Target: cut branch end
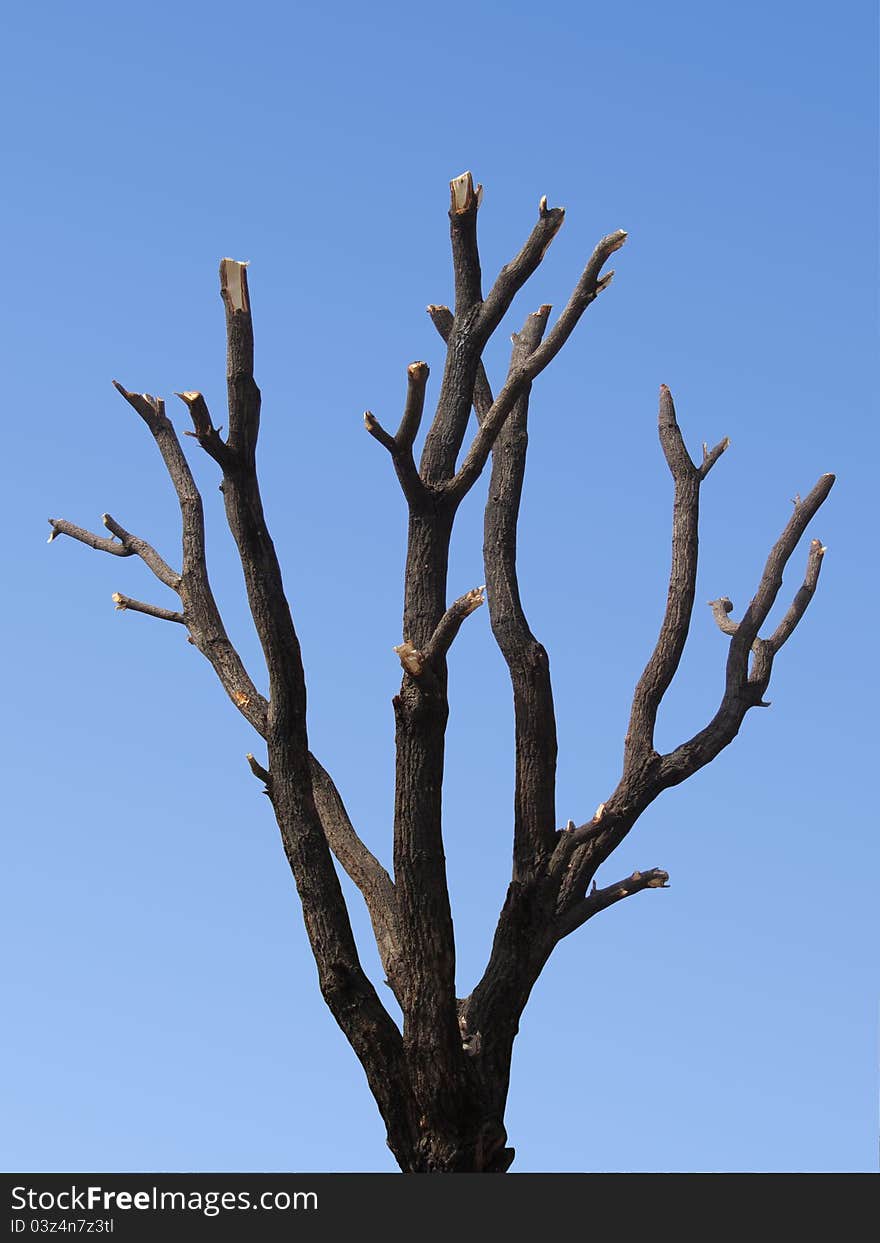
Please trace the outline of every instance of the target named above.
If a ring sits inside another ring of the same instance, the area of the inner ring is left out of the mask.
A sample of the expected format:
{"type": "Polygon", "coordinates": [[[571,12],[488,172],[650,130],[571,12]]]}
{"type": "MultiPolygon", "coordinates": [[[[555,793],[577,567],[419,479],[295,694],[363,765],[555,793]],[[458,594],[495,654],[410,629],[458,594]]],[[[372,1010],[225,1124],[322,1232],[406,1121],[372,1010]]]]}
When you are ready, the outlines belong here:
{"type": "Polygon", "coordinates": [[[370,411],[365,411],[363,417],[364,424],[365,428],[372,437],[380,443],[393,455],[397,454],[398,447],[394,437],[386,431],[375,417],[370,411]]]}
{"type": "Polygon", "coordinates": [[[424,670],[425,660],[423,652],[418,649],[407,639],[402,644],[394,646],[392,650],[398,655],[401,665],[405,671],[414,677],[419,677],[424,670]]]}
{"type": "Polygon", "coordinates": [[[252,773],[268,787],[271,782],[271,777],[269,771],[260,764],[252,753],[247,753],[245,757],[252,773]]]}
{"type": "Polygon", "coordinates": [[[485,584],[471,590],[462,597],[463,610],[464,616],[469,615],[485,603],[485,584]]]}
{"type": "Polygon", "coordinates": [[[186,618],[184,613],[176,611],[125,596],[115,591],[112,595],[116,610],[121,611],[130,610],[160,619],[186,625],[186,618]]]}
{"type": "Polygon", "coordinates": [[[730,438],[725,436],[721,441],[710,450],[705,442],[703,445],[703,459],[699,471],[700,480],[705,479],[709,472],[720,457],[727,449],[730,444],[730,438]]]}
{"type": "Polygon", "coordinates": [[[220,265],[221,296],[229,312],[250,312],[247,278],[247,271],[248,263],[238,261],[228,258],[223,258],[220,265]]]}
{"type": "Polygon", "coordinates": [[[450,213],[454,215],[461,215],[469,211],[478,209],[482,199],[483,186],[479,183],[475,188],[471,172],[467,171],[450,181],[451,203],[450,213]]]}
{"type": "Polygon", "coordinates": [[[737,624],[728,617],[734,607],[732,602],[727,596],[708,602],[712,611],[713,617],[719,628],[726,634],[733,635],[737,630],[737,624]]]}

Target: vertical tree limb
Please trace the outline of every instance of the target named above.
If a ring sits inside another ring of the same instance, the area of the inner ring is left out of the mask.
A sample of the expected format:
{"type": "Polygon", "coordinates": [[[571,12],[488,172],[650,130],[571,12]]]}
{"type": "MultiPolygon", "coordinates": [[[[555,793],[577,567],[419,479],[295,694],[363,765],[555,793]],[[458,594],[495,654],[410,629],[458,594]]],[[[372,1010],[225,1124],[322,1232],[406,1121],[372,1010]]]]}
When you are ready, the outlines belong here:
{"type": "Polygon", "coordinates": [[[389,1142],[398,1129],[412,1127],[412,1108],[409,1081],[400,1034],[362,970],[343,896],[316,805],[306,726],[306,691],[300,648],[284,589],[279,563],[264,516],[255,462],[261,399],[253,377],[253,331],[245,265],[226,258],[221,264],[221,292],[226,312],[229,409],[229,460],[224,469],[223,492],[227,519],[240,555],[250,609],[267,664],[270,691],[266,735],[272,784],[272,802],[302,905],[304,919],[325,1000],[360,1059],[389,1130],[389,1142]]]}
{"type": "Polygon", "coordinates": [[[667,386],[662,385],[660,391],[658,426],[661,445],[674,482],[671,567],[666,608],[656,645],[635,689],[624,753],[624,773],[628,773],[653,755],[656,718],[659,706],[678,669],[688,635],[694,602],[698,561],[699,494],[701,484],[712,465],[729,444],[725,437],[705,458],[701,468],[694,464],[686,447],[677,422],[672,396],[667,386]]]}

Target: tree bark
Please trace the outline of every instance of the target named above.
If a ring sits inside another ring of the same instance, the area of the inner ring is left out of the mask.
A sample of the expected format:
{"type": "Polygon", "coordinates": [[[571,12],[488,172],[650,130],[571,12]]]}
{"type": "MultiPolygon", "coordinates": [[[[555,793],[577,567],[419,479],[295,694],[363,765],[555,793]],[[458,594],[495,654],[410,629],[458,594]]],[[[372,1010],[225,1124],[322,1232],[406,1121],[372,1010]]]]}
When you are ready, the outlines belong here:
{"type": "Polygon", "coordinates": [[[162,399],[115,387],[148,426],[181,504],[181,572],[106,513],[101,537],[64,519],[51,519],[50,542],[61,535],[120,558],[137,556],[180,602],[176,609],[114,593],[116,608],[179,624],[213,668],[229,698],[266,746],[266,763],[249,753],[246,760],[270,799],[297,891],[322,995],[360,1062],[386,1126],[388,1145],[404,1172],[506,1172],[514,1158],[504,1123],[514,1041],[532,989],[556,944],[610,905],[640,891],[667,887],[668,873],[654,867],[598,888],[595,875],[659,793],[685,780],[732,742],[750,709],[764,704],[774,659],[799,623],[815,593],[825,548],[813,539],[803,583],[771,636],[760,637],[792,553],[835,482],[825,474],[795,509],[771,552],[752,601],[737,624],[727,597],[711,602],[714,619],[729,641],[724,695],[712,721],[665,756],[654,748],[657,713],[681,662],[696,594],[700,486],[729,444],[726,438],[694,463],[683,440],[670,391],[661,386],[657,432],[674,483],[671,566],[666,608],[657,643],[635,688],[619,783],[589,818],[557,828],[555,797],[557,739],[548,653],[529,627],[517,574],[517,527],[523,491],[531,388],[613,276],[603,265],[627,238],[620,229],[600,239],[555,324],[546,304],[530,315],[514,339],[508,372],[495,397],[481,359],[485,347],[563,224],[564,211],[541,200],[537,222],[520,251],[501,271],[485,297],[477,236],[481,189],[467,172],[451,183],[450,232],[456,306],[427,308],[447,347],[442,383],[417,468],[414,450],[424,410],[429,370],[423,361],[408,366],[406,402],[394,435],[368,410],[365,430],[388,451],[407,505],[409,530],[404,576],[400,690],[393,700],[396,747],[392,876],[361,841],[330,775],[309,750],[306,686],[299,641],[263,508],[256,466],[262,398],[254,378],[254,335],[246,265],[224,258],[219,272],[226,317],[228,436],[221,437],[200,391],[181,391],[197,442],[221,469],[226,518],[238,550],[249,607],[265,663],[269,695],[261,694],[226,632],[208,577],[202,500],[162,399]],[[511,876],[485,971],[468,997],[456,997],[456,949],[444,854],[442,806],[450,651],[461,625],[485,600],[493,634],[510,673],[515,729],[511,876]],[[448,604],[449,553],[456,512],[492,457],[484,524],[484,583],[448,604]],[[394,1021],[362,967],[333,857],[364,896],[387,982],[403,1013],[402,1028],[394,1021]],[[470,445],[464,447],[472,409],[478,423],[470,445]]]}

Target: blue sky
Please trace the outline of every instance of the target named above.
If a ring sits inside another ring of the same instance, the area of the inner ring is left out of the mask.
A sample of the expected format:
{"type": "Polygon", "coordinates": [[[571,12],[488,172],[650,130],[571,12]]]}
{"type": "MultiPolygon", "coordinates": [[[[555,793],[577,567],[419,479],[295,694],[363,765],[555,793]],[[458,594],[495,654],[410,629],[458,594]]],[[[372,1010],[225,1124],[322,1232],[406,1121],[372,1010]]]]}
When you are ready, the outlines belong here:
{"type": "MultiPolygon", "coordinates": [[[[873,4],[584,4],[447,6],[181,3],[147,6],[42,3],[5,14],[5,346],[5,739],[6,1128],[0,1162],[8,1170],[357,1170],[394,1168],[360,1068],[323,1006],[275,825],[243,758],[255,741],[178,627],[112,610],[111,592],[150,593],[144,568],[61,540],[46,548],[49,514],[99,529],[104,510],[175,558],[178,535],[174,497],[148,435],[109,383],[164,394],[199,387],[219,412],[224,388],[223,324],[215,271],[221,255],[249,260],[264,408],[261,460],[265,502],[307,661],[311,739],[370,846],[389,860],[393,730],[405,517],[385,453],[362,430],[363,409],[395,423],[411,359],[426,358],[438,379],[442,352],[423,306],[451,300],[446,181],[469,167],[486,188],[480,221],[484,272],[489,279],[528,234],[542,193],[568,209],[565,225],[509,325],[544,301],[560,307],[599,235],[628,229],[615,280],[534,391],[520,574],[532,626],[552,654],[560,731],[559,820],[587,818],[616,782],[631,690],[653,643],[665,599],[671,484],[655,436],[657,386],[670,384],[688,443],[733,441],[705,487],[698,606],[683,668],[662,712],[659,743],[668,749],[706,722],[719,696],[725,643],[702,602],[727,593],[741,609],[796,494],[830,469],[839,482],[810,531],[829,546],[817,599],[777,663],[769,699],[719,761],[654,804],[599,879],[666,867],[672,887],[619,903],[559,947],[528,1005],[516,1051],[507,1124],[518,1170],[873,1170],[877,1148],[876,546],[872,532],[876,475],[876,24],[873,4]]],[[[446,838],[462,994],[479,978],[509,873],[512,724],[506,673],[482,609],[465,625],[452,654],[446,838]]],[[[211,578],[253,676],[262,677],[210,461],[191,453],[209,510],[211,578]]],[[[449,575],[452,596],[480,583],[480,488],[462,510],[449,575]]],[[[351,907],[368,971],[380,979],[357,895],[351,907]]],[[[797,588],[806,553],[794,555],[783,596],[797,588]]],[[[487,359],[498,375],[506,333],[487,359]]]]}

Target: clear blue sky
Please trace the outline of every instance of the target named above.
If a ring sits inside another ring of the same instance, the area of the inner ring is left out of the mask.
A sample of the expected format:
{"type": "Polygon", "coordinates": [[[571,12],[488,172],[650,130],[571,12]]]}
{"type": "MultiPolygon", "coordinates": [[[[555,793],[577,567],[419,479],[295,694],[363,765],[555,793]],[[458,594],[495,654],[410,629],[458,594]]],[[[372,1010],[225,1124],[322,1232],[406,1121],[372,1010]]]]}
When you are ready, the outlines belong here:
{"type": "MultiPolygon", "coordinates": [[[[112,610],[111,593],[150,594],[146,570],[61,540],[46,548],[49,514],[99,529],[104,510],[177,559],[177,506],[151,440],[109,382],[162,394],[199,387],[221,411],[225,350],[216,269],[221,255],[249,260],[264,414],[261,462],[266,504],[307,661],[312,746],[335,776],[359,831],[387,862],[405,511],[385,454],[362,430],[363,409],[395,423],[411,359],[442,360],[425,304],[450,301],[447,179],[469,168],[486,187],[481,216],[484,273],[491,277],[529,231],[542,193],[568,209],[565,226],[510,324],[544,301],[560,306],[596,239],[617,227],[630,231],[613,283],[536,389],[521,544],[522,588],[534,629],[552,654],[560,727],[559,820],[588,818],[616,781],[631,690],[655,637],[665,598],[671,486],[654,432],[658,384],[670,384],[691,450],[729,434],[732,444],[705,487],[698,605],[685,663],[662,717],[660,743],[668,748],[706,722],[719,698],[725,643],[702,602],[726,593],[742,608],[795,495],[830,469],[839,482],[811,531],[829,546],[817,599],[777,663],[769,699],[715,765],[656,803],[599,878],[607,884],[637,867],[666,867],[672,888],[633,896],[560,946],[533,995],[517,1046],[507,1124],[518,1170],[872,1170],[877,1156],[876,477],[875,17],[873,4],[522,4],[143,4],[43,3],[4,16],[5,264],[4,690],[6,991],[3,1167],[10,1170],[353,1170],[394,1168],[360,1068],[323,1006],[274,821],[242,757],[255,743],[179,627],[112,610]]],[[[461,993],[479,978],[509,873],[512,767],[510,689],[483,610],[468,621],[453,652],[446,813],[461,993]]],[[[210,462],[192,454],[209,510],[211,571],[232,632],[256,678],[262,675],[210,462]]],[[[453,596],[481,582],[479,495],[462,512],[449,581],[453,596]]],[[[380,978],[357,896],[351,904],[368,971],[380,978]]],[[[783,595],[797,588],[806,550],[794,557],[783,595]]]]}

